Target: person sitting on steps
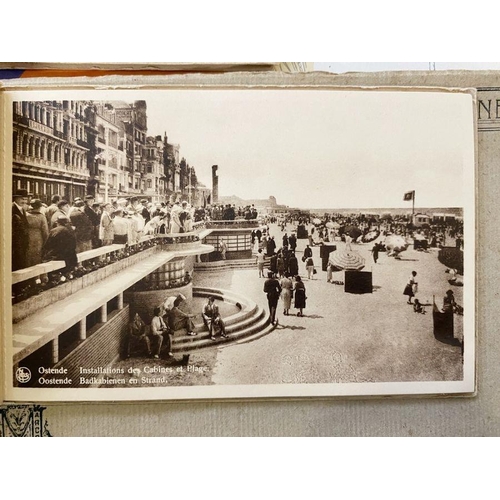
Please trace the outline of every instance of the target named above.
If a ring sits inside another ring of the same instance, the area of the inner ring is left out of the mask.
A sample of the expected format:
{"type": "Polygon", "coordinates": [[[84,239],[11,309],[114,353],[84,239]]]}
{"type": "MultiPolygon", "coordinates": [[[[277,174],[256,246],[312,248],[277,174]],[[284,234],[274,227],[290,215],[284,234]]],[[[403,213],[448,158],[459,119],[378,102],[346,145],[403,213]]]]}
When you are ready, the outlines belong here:
{"type": "Polygon", "coordinates": [[[226,331],[224,322],[220,314],[218,306],[215,304],[215,300],[213,296],[210,296],[207,303],[203,309],[202,315],[205,326],[208,328],[211,340],[216,341],[215,332],[215,328],[219,328],[220,330],[221,337],[228,338],[226,331]]]}

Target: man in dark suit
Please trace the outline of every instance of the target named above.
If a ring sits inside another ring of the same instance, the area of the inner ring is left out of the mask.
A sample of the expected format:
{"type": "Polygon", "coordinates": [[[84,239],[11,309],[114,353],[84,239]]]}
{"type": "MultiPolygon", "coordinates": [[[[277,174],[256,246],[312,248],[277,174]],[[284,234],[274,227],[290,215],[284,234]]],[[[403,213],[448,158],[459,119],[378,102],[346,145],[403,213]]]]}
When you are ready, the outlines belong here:
{"type": "Polygon", "coordinates": [[[25,268],[27,261],[27,250],[29,243],[29,226],[26,213],[26,209],[28,202],[28,194],[26,190],[19,190],[13,194],[12,215],[12,271],[14,271],[25,268]]]}
{"type": "Polygon", "coordinates": [[[64,260],[66,264],[66,270],[68,271],[72,269],[77,265],[76,242],[76,238],[75,233],[70,224],[70,220],[64,215],[59,215],[56,220],[56,227],[50,231],[49,236],[43,248],[43,261],[60,260],[64,260]]]}
{"type": "Polygon", "coordinates": [[[141,201],[142,209],[140,212],[145,221],[145,224],[151,220],[151,215],[148,209],[147,204],[148,206],[148,202],[146,199],[142,199],[141,201]]]}
{"type": "Polygon", "coordinates": [[[78,201],[74,203],[75,208],[71,211],[70,218],[70,222],[75,229],[76,243],[77,241],[76,248],[77,254],[92,249],[93,226],[91,221],[84,212],[85,208],[85,205],[83,201],[78,201]]]}
{"type": "Polygon", "coordinates": [[[91,222],[93,227],[92,242],[92,247],[95,248],[100,247],[99,234],[100,217],[93,208],[94,201],[94,197],[91,195],[86,195],[84,201],[85,205],[84,209],[84,213],[88,218],[91,222]]]}

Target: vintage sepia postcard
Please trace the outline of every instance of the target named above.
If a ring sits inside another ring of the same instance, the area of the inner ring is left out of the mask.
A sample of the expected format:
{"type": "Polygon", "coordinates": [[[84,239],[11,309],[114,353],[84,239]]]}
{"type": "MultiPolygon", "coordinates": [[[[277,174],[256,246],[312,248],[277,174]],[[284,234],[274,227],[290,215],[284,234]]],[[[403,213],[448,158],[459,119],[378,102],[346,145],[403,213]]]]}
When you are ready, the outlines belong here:
{"type": "Polygon", "coordinates": [[[13,402],[222,399],[262,398],[469,395],[475,394],[475,246],[476,94],[470,89],[414,88],[360,88],[317,86],[268,86],[255,83],[244,87],[176,86],[100,89],[89,86],[37,89],[4,88],[0,93],[4,240],[2,246],[2,336],[4,400],[13,402]]]}

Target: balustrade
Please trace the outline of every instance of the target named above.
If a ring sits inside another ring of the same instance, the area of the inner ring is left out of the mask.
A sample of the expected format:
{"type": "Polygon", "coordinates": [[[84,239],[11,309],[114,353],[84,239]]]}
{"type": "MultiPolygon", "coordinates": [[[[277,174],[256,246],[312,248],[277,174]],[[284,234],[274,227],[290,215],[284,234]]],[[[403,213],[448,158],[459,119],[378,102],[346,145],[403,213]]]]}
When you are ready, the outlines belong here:
{"type": "Polygon", "coordinates": [[[62,284],[81,277],[132,256],[155,246],[162,246],[162,250],[169,251],[169,245],[173,252],[182,251],[177,245],[182,244],[193,244],[201,246],[200,232],[204,229],[204,224],[198,223],[193,232],[162,235],[144,236],[138,242],[127,245],[115,244],[98,248],[77,254],[78,266],[70,271],[65,271],[66,265],[64,261],[52,261],[43,263],[27,268],[12,272],[12,300],[15,304],[62,284]]]}

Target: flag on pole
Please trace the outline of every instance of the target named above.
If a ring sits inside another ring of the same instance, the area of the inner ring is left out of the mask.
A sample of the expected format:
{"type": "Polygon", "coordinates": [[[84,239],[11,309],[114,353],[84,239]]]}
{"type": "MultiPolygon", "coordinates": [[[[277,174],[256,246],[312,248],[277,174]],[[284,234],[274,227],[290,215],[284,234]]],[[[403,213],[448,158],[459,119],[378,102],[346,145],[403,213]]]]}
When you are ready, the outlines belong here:
{"type": "Polygon", "coordinates": [[[406,192],[404,195],[404,201],[412,201],[414,199],[415,191],[409,191],[411,192],[406,192]]]}

